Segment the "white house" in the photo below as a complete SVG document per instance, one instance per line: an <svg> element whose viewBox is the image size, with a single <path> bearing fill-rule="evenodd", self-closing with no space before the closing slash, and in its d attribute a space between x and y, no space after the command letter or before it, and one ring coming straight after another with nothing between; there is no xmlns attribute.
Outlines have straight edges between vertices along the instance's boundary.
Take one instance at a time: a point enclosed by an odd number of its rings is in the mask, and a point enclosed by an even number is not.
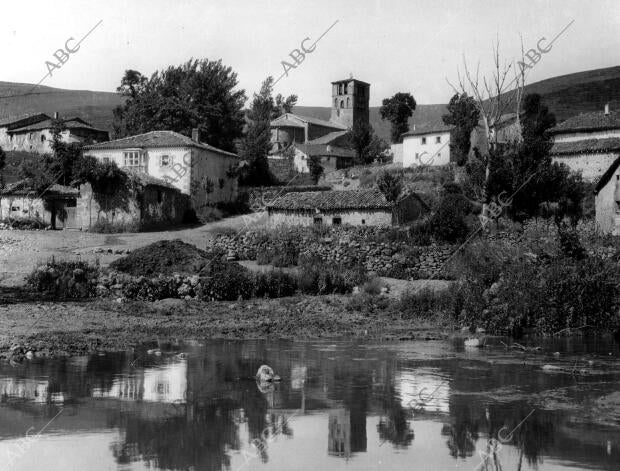
<svg viewBox="0 0 620 471"><path fill-rule="evenodd" d="M191 197L193 207L199 217L210 212L209 206L219 202L230 201L236 197L237 187L237 179L230 172L238 167L238 158L236 154L222 150L201 142L198 130L195 129L191 138L172 131L155 131L84 147L84 156L92 156L103 162L115 162L119 167L151 176L169 183Z"/></svg>
<svg viewBox="0 0 620 471"><path fill-rule="evenodd" d="M596 221L599 230L605 234L620 235L620 156L614 162L601 177L596 186L595 191L595 199Z"/></svg>
<svg viewBox="0 0 620 471"><path fill-rule="evenodd" d="M419 127L414 126L412 130L402 135L402 159L403 167L410 167L423 165L438 166L446 165L450 163L450 132L454 127L439 123L435 123L427 126Z"/></svg>
<svg viewBox="0 0 620 471"><path fill-rule="evenodd" d="M604 111L585 113L573 117L557 125L549 131L554 138L554 144L550 153L554 161L564 163L575 171L580 171L585 180L594 180L602 175L620 155L620 113L608 110L610 106L606 105Z"/></svg>

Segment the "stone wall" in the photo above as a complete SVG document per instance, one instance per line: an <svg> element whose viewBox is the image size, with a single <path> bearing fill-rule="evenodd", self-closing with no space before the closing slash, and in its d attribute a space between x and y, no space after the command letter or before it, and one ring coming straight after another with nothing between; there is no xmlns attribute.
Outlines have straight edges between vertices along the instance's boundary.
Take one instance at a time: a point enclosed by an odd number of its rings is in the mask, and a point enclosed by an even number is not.
<svg viewBox="0 0 620 471"><path fill-rule="evenodd" d="M318 256L326 262L347 266L362 265L368 270L383 276L390 276L407 279L427 278L434 277L441 278L440 269L453 251L453 246L440 246L436 245L416 247L411 247L407 242L383 242L375 241L373 235L380 235L386 229L378 228L366 228L362 231L353 229L341 228L332 228L329 237L316 237L308 229L290 228L278 233L298 243L301 256ZM267 236L265 232L247 232L241 235L218 235L211 249L228 253L230 257L242 260L256 260L257 254L278 250L278 242Z"/></svg>

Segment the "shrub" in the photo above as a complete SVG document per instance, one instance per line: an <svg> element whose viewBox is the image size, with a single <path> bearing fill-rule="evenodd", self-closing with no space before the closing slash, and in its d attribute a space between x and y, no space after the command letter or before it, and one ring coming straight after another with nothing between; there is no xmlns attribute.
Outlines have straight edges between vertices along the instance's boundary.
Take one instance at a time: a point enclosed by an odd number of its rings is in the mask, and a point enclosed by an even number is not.
<svg viewBox="0 0 620 471"><path fill-rule="evenodd" d="M453 193L446 193L441 200L438 209L432 216L429 223L433 234L435 238L451 243L462 242L470 231L464 218L471 212L471 205L467 199L462 195Z"/></svg>
<svg viewBox="0 0 620 471"><path fill-rule="evenodd" d="M40 219L32 218L20 218L16 219L6 218L0 221L0 223L18 230L40 230L44 229L49 226L49 224Z"/></svg>
<svg viewBox="0 0 620 471"><path fill-rule="evenodd" d="M429 218L425 218L421 220L415 221L409 228L409 235L411 244L417 246L427 246L431 245L432 241L432 230Z"/></svg>
<svg viewBox="0 0 620 471"><path fill-rule="evenodd" d="M259 297L279 298L280 297L292 296L297 290L297 279L294 277L281 271L274 271L276 270L257 274L254 281L254 296Z"/></svg>
<svg viewBox="0 0 620 471"><path fill-rule="evenodd" d="M381 279L377 277L373 277L364 283L361 288L362 292L375 296L381 294L382 287L385 287L385 283Z"/></svg>
<svg viewBox="0 0 620 471"><path fill-rule="evenodd" d="M402 318L409 319L425 319L441 317L451 317L454 310L455 299L449 291L435 291L429 288L424 288L416 292L406 291L401 297L399 304L399 309Z"/></svg>
<svg viewBox="0 0 620 471"><path fill-rule="evenodd" d="M298 281L301 292L307 294L329 294L338 293L342 294L351 292L354 287L362 284L366 279L366 273L363 267L348 268L322 262L319 258L304 258L300 259L300 273Z"/></svg>
<svg viewBox="0 0 620 471"><path fill-rule="evenodd" d="M176 298L178 293L174 279L165 277L151 278L139 277L123 284L123 297L130 299L134 299L148 301L154 301L167 298Z"/></svg>
<svg viewBox="0 0 620 471"><path fill-rule="evenodd" d="M60 298L71 298L73 299L91 297L95 296L96 281L100 271L98 264L93 265L83 261L59 260L52 258L46 263L35 268L26 278L26 285L37 292L46 292Z"/></svg>
<svg viewBox="0 0 620 471"><path fill-rule="evenodd" d="M580 241L576 230L574 227L570 227L562 222L558 227L558 236L561 250L565 256L581 260L585 258L587 254Z"/></svg>
<svg viewBox="0 0 620 471"><path fill-rule="evenodd" d="M210 276L201 278L200 286L196 293L199 298L203 300L220 300L232 301L240 298L245 299L251 298L254 290L254 280L250 273L247 269L236 263L226 263L222 262L221 264L212 264Z"/></svg>

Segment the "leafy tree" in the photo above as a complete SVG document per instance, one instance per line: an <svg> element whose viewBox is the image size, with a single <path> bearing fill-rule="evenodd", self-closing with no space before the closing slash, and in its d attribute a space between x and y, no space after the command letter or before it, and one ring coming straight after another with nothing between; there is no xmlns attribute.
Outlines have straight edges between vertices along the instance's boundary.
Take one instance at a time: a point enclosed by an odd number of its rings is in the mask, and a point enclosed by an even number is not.
<svg viewBox="0 0 620 471"><path fill-rule="evenodd" d="M400 92L389 98L383 99L382 105L380 111L382 119L390 121L392 125L391 130L391 142L396 143L401 141L401 135L409 130L408 119L412 116L416 106L416 101L410 93L404 93Z"/></svg>
<svg viewBox="0 0 620 471"><path fill-rule="evenodd" d="M402 175L391 172L383 171L377 179L377 185L379 189L384 195L388 202L395 202L401 194L402 190Z"/></svg>
<svg viewBox="0 0 620 471"><path fill-rule="evenodd" d="M352 128L347 135L348 146L356 152L356 162L360 164L366 164L371 163L376 160L380 160L382 154L387 148L387 144L374 133L372 126L362 120L358 120L354 124Z"/></svg>
<svg viewBox="0 0 620 471"><path fill-rule="evenodd" d="M570 171L566 165L552 162L550 152L553 142L547 131L556 124L555 117L542 102L538 94L524 96L523 102L524 114L522 122L522 140L503 146L497 146L490 153L490 175L488 181L488 197L498 197L503 191L505 200L512 195L509 213L515 220L520 221L540 215L541 204L548 202L557 202L556 218L562 219L567 216L574 225L582 215L581 202L585 195L585 185L580 175Z"/></svg>
<svg viewBox="0 0 620 471"><path fill-rule="evenodd" d="M234 151L234 141L241 137L244 123L243 109L246 98L245 91L236 89L238 84L237 75L232 69L222 64L221 60L216 61L192 59L179 66L171 66L164 70L155 72L149 79L134 70L127 70L117 90L128 98L124 105L114 110L114 129L116 137L138 134L156 130L172 130L190 137L193 128L198 128L208 143L212 145L228 151Z"/></svg>
<svg viewBox="0 0 620 471"><path fill-rule="evenodd" d="M449 113L442 116L443 122L447 125L451 125L455 127L451 137L450 149L452 153L456 158L457 165L461 166L466 163L471 144L471 134L478 124L480 117L480 111L474 98L467 95L467 93L457 93L451 99L447 107Z"/></svg>
<svg viewBox="0 0 620 471"><path fill-rule="evenodd" d="M278 94L275 99L275 108L276 115L272 117L275 118L274 119L284 114L292 112L293 108L297 103L298 98L297 95L291 95L285 98L280 94Z"/></svg>

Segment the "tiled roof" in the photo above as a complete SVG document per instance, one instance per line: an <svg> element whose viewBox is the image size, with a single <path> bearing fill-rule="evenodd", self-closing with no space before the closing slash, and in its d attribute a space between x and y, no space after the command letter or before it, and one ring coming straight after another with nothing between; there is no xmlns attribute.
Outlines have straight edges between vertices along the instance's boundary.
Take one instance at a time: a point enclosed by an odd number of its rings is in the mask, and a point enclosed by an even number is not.
<svg viewBox="0 0 620 471"><path fill-rule="evenodd" d="M355 151L350 149L330 145L322 144L294 144L300 151L309 156L333 156L351 158L355 158Z"/></svg>
<svg viewBox="0 0 620 471"><path fill-rule="evenodd" d="M291 127L304 128L304 126L298 122L287 118L283 119L278 118L278 119L271 122L271 126L278 127Z"/></svg>
<svg viewBox="0 0 620 471"><path fill-rule="evenodd" d="M85 121L78 117L63 119L63 126L69 129L86 129L107 134L107 131L95 128ZM39 130L52 128L53 124L52 118L22 127L17 128L10 131L12 133L29 132Z"/></svg>
<svg viewBox="0 0 620 471"><path fill-rule="evenodd" d="M310 145L319 144L331 144L348 134L348 131L334 131L315 139L307 141L306 144Z"/></svg>
<svg viewBox="0 0 620 471"><path fill-rule="evenodd" d="M368 189L320 191L288 193L278 198L268 205L268 209L293 210L314 210L327 211L331 210L380 209L390 209L392 206L385 198L381 191L375 188Z"/></svg>
<svg viewBox="0 0 620 471"><path fill-rule="evenodd" d="M441 121L436 122L424 124L424 125L417 126L413 129L407 132L402 134L401 137L414 136L431 134L440 133L450 132L455 126L445 124Z"/></svg>
<svg viewBox="0 0 620 471"><path fill-rule="evenodd" d="M2 192L2 194L13 195L28 195L34 191L31 183L27 178L7 185ZM41 196L79 196L79 190L75 188L58 184L51 184ZM34 196L40 196L39 194Z"/></svg>
<svg viewBox="0 0 620 471"><path fill-rule="evenodd" d="M199 143L186 136L173 131L154 131L146 133L83 147L86 150L112 149L139 148L176 147L194 147L208 150L232 157L237 157L236 154L222 150L205 143Z"/></svg>
<svg viewBox="0 0 620 471"><path fill-rule="evenodd" d="M620 112L612 111L607 115L602 111L597 112L583 113L565 120L548 131L552 134L564 133L582 131L597 131L615 129L620 129Z"/></svg>
<svg viewBox="0 0 620 471"><path fill-rule="evenodd" d="M13 129L20 126L28 125L34 123L51 119L51 117L46 114L42 113L37 113L35 114L31 114L23 115L15 117L7 117L0 120L0 127L6 127L9 129Z"/></svg>
<svg viewBox="0 0 620 471"><path fill-rule="evenodd" d="M320 126L327 127L339 130L347 130L347 128L340 124L329 121L324 120L317 118L304 116L292 113L287 113L271 121L271 126L280 126L282 122L286 122L291 121L291 116L293 122L295 119L308 123Z"/></svg>
<svg viewBox="0 0 620 471"><path fill-rule="evenodd" d="M620 165L620 157L618 157L610 166L606 171L601 177L598 182L593 193L598 194L602 188L606 186L606 185L612 177L617 169Z"/></svg>
<svg viewBox="0 0 620 471"><path fill-rule="evenodd" d="M620 149L620 137L611 137L613 138L595 139L587 139L575 141L561 142L555 142L551 150L551 155L569 155L585 153L597 153L619 151Z"/></svg>

